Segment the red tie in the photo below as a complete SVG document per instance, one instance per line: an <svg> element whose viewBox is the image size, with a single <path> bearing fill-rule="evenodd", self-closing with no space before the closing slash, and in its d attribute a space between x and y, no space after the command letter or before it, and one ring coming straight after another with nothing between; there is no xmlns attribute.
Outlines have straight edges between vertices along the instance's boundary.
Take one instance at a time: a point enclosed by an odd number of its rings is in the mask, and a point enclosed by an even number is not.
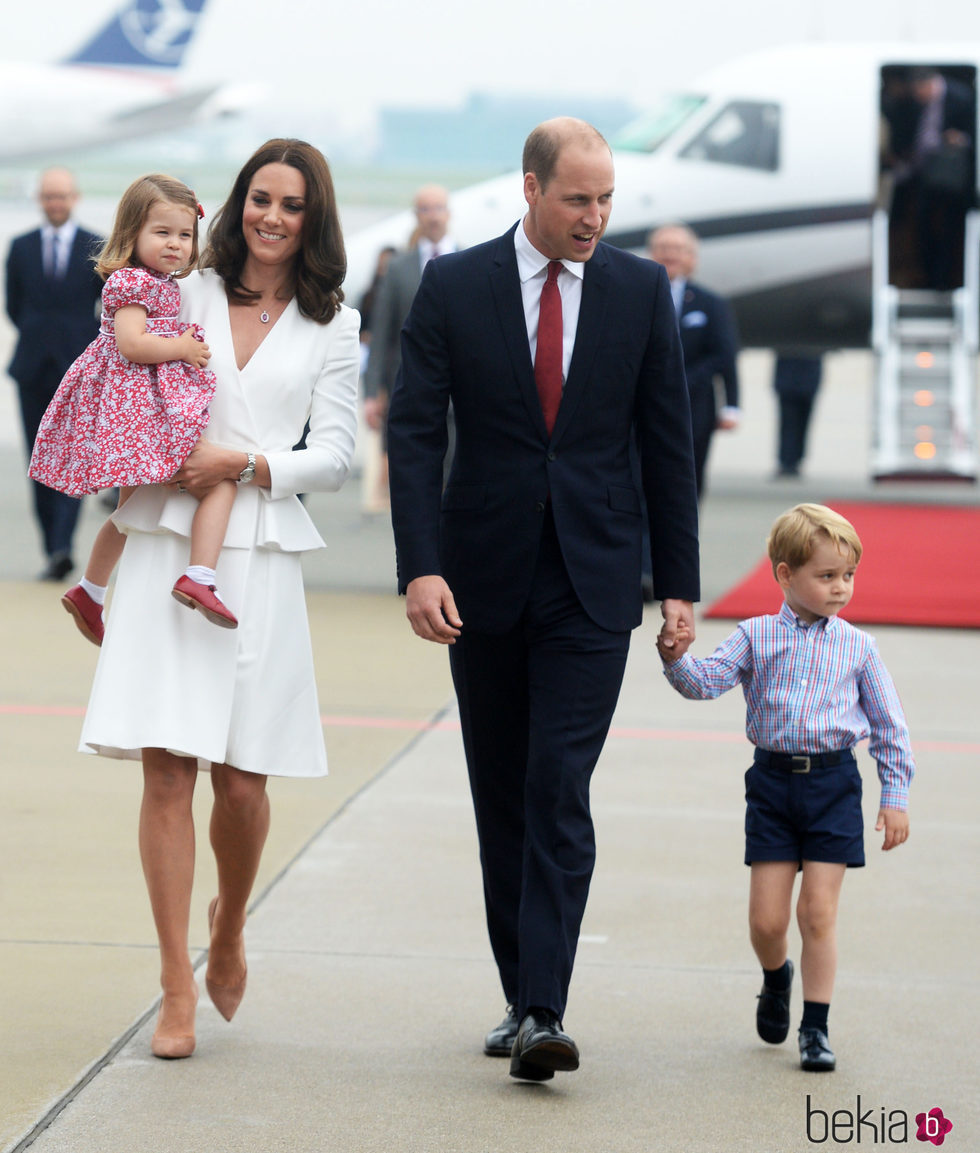
<svg viewBox="0 0 980 1153"><path fill-rule="evenodd" d="M548 433L552 433L562 394L563 332L561 298L557 283L557 278L562 266L561 261L549 261L547 278L541 293L534 372L540 402Z"/></svg>

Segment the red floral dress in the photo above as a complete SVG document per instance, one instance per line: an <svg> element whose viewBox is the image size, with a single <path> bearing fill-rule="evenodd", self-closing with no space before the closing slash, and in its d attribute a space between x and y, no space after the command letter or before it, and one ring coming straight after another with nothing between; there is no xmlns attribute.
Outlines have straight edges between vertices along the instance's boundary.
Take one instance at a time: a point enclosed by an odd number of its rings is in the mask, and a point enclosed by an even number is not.
<svg viewBox="0 0 980 1153"><path fill-rule="evenodd" d="M28 474L43 485L78 497L104 488L162 483L171 479L203 432L209 420L208 406L215 390L215 375L177 360L155 365L136 364L123 357L116 344L113 317L118 309L135 304L147 310L146 332L172 338L190 329L203 340L200 327L179 322L180 289L172 279L143 269L125 267L109 276L102 293L103 310L100 334L71 365L41 421Z"/></svg>

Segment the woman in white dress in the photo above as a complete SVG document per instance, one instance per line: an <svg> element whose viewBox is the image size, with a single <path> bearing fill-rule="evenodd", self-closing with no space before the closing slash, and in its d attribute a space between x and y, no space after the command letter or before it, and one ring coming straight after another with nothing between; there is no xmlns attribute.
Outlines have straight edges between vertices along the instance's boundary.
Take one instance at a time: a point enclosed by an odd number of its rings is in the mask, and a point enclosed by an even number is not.
<svg viewBox="0 0 980 1153"><path fill-rule="evenodd" d="M210 230L202 269L182 282L182 311L207 331L217 383L208 429L170 485L140 488L115 517L127 539L81 740L82 751L143 761L144 789L139 828L140 851L160 946L163 997L151 1051L160 1058L188 1057L194 1050L197 991L188 946L195 840L191 803L199 769L209 769L214 796L209 835L217 862L218 892L209 909L210 947L205 984L216 1007L230 1021L244 993L247 973L243 935L248 903L269 826L266 776L318 776L327 773L300 562L301 553L324 545L296 493L338 490L346 479L355 443L359 314L341 303L346 260L330 172L320 152L301 141L271 140L247 162ZM227 477L239 484L217 571L222 597L241 621L237 631L218 629L171 598L167 576L186 559L196 499ZM305 448L292 452L309 421Z"/></svg>

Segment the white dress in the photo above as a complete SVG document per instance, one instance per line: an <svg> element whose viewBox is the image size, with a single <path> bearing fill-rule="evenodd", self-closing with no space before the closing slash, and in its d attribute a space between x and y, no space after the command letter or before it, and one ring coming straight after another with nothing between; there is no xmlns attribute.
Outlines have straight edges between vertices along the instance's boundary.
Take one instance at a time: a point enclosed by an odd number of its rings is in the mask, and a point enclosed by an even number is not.
<svg viewBox="0 0 980 1153"><path fill-rule="evenodd" d="M300 561L303 551L323 547L322 540L296 493L339 490L348 474L355 441L359 352L359 313L345 306L325 327L302 317L292 300L242 371L237 368L223 283L207 270L183 280L181 316L205 327L217 383L206 439L216 444L265 456L270 469L271 489L250 485L239 487L217 569L217 586L224 601L240 620L238 630L219 629L172 598L171 587L188 563L194 498L157 485L138 489L113 519L127 537L81 738L80 751L137 760L146 746L197 757L201 768L224 762L246 771L278 776L321 777L327 770ZM310 419L306 449L292 452Z"/></svg>

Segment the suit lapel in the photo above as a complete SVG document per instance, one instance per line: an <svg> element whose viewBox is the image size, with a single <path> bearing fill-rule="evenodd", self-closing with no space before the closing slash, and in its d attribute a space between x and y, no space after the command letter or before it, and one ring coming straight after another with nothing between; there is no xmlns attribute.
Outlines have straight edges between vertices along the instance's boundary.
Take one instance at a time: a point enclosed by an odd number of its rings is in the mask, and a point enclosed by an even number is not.
<svg viewBox="0 0 980 1153"><path fill-rule="evenodd" d="M557 439L574 416L577 407L585 393L592 374L592 368L600 343L608 301L609 275L605 253L600 247L585 267L580 308L572 356L552 439Z"/></svg>
<svg viewBox="0 0 980 1153"><path fill-rule="evenodd" d="M515 229L510 229L499 241L493 253L490 274L490 285L498 320L519 389L530 418L547 441L547 433L534 378L527 333L527 328L513 239Z"/></svg>

